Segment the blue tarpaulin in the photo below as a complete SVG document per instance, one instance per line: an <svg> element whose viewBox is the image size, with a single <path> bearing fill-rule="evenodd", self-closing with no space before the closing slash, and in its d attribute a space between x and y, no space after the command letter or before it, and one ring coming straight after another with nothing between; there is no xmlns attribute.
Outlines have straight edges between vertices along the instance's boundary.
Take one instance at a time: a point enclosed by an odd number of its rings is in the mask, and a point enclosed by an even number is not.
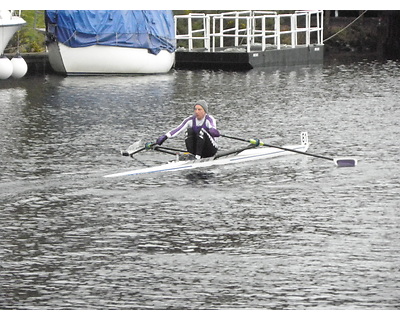
<svg viewBox="0 0 400 320"><path fill-rule="evenodd" d="M85 47L95 45L116 46L138 48L147 48L152 54L157 54L163 49L173 53L176 48L173 13L169 10L96 10L92 11L88 10L47 10L45 14L47 32L55 37L56 40L70 47Z"/></svg>

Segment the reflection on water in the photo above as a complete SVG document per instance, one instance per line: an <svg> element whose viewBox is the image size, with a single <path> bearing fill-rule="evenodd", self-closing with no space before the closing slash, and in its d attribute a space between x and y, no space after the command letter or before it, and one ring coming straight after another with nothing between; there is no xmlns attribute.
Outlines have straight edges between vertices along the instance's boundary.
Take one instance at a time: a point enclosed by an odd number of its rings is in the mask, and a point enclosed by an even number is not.
<svg viewBox="0 0 400 320"><path fill-rule="evenodd" d="M399 156L399 63L390 61L384 63L366 62L272 70L257 69L247 72L199 71L174 71L166 75L129 77L33 77L0 83L0 138L2 147L0 181L1 231L0 238L1 278L0 307L4 309L228 309L236 308L293 309L397 309L399 304L398 296L400 279L398 195L400 191ZM276 145L299 142L301 131L308 131L311 143L310 152L328 156L351 156L359 159L359 166L352 168L336 168L331 161L298 155L199 171L181 172L104 180L105 174L168 161L170 156L145 151L133 159L119 156L119 151L137 140L150 141L177 124L191 112L193 102L200 98L209 101L210 109L224 133L247 138L259 138ZM221 138L219 142L222 149L231 149L243 144ZM167 143L181 147L182 137Z"/></svg>

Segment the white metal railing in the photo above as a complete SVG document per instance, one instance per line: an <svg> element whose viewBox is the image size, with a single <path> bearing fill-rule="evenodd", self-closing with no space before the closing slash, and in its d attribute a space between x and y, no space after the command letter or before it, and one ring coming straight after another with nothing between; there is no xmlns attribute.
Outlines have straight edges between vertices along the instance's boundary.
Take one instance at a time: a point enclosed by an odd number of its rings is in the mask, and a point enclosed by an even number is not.
<svg viewBox="0 0 400 320"><path fill-rule="evenodd" d="M244 48L247 52L265 50L269 47L280 49L285 45L293 48L297 46L308 46L312 44L323 45L323 10L316 10L314 11L297 11L291 14L279 14L275 12L267 11L246 11L228 12L217 14L199 14L179 15L175 16L175 31L176 39L179 45L183 43L185 49L192 51L196 49L202 49L209 52L213 52L229 48Z"/></svg>
<svg viewBox="0 0 400 320"><path fill-rule="evenodd" d="M175 34L177 40L186 40L189 51L192 51L194 48L194 40L200 40L203 42L203 46L208 52L210 49L210 16L200 13L191 13L187 15L178 15L174 16ZM181 25L187 23L186 33L182 33L178 35L178 21L181 21ZM193 25L195 21L198 21L197 25L200 26L195 30Z"/></svg>
<svg viewBox="0 0 400 320"><path fill-rule="evenodd" d="M216 42L219 41L219 47L223 48L225 43L224 42L225 38L234 38L234 47L239 47L239 40L245 41L248 48L251 43L252 17L251 19L252 11L240 11L238 12L229 12L218 14L212 15L212 33L210 34L212 38L213 48L214 53L216 46Z"/></svg>

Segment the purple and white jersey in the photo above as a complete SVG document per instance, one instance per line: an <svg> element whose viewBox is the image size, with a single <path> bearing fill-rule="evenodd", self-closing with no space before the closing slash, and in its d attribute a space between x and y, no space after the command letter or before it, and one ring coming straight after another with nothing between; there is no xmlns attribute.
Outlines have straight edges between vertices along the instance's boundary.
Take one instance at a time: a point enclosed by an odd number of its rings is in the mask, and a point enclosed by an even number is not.
<svg viewBox="0 0 400 320"><path fill-rule="evenodd" d="M187 130L188 128L192 128L196 134L203 128L208 132L209 132L212 137L218 137L219 133L216 127L216 121L214 117L210 115L206 114L202 120L198 120L194 115L188 117L177 127L165 134L169 139L178 135L182 132Z"/></svg>

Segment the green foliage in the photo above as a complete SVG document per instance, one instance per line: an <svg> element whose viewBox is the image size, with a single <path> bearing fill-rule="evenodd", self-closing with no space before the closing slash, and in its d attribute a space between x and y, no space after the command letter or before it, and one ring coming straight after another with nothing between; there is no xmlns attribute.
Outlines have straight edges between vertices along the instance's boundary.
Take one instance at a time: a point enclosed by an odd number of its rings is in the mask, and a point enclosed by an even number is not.
<svg viewBox="0 0 400 320"><path fill-rule="evenodd" d="M35 52L45 52L45 35L37 30L35 28L45 28L44 15L44 10L23 10L21 16L27 23L21 30L14 35L5 51L8 53L16 53L18 50L20 53Z"/></svg>

